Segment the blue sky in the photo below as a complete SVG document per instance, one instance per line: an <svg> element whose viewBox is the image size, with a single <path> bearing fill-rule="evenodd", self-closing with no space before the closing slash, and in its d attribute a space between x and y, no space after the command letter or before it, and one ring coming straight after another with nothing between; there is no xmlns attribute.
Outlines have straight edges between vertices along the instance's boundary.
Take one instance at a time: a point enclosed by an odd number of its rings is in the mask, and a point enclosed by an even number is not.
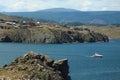
<svg viewBox="0 0 120 80"><path fill-rule="evenodd" d="M34 11L46 9L51 8L67 8L76 9L82 11L120 11L120 0L0 0L0 12L4 12L2 11L9 12L19 12L30 11Z"/></svg>

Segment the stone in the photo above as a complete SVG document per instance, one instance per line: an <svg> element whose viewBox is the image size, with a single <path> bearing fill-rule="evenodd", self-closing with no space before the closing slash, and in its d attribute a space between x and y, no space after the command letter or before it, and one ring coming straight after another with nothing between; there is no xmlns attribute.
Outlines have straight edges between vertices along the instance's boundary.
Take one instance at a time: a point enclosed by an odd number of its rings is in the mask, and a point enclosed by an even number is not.
<svg viewBox="0 0 120 80"><path fill-rule="evenodd" d="M64 80L69 80L69 75L68 77L69 72L68 59L64 59L56 61L53 63L53 67L57 70L61 72L63 77L66 79ZM67 76L67 77L66 78L66 76Z"/></svg>
<svg viewBox="0 0 120 80"><path fill-rule="evenodd" d="M38 54L34 52L31 51L27 53L26 54L15 59L14 61L9 64L7 64L0 69L0 72L3 72L7 74L5 75L0 75L0 79L2 79L1 76L5 76L8 75L10 74L8 73L12 74L11 76L9 76L9 79L11 80L20 80L18 79L25 80L71 80L68 74L69 74L69 70L68 61L67 59L58 60L56 61L49 57L49 56L41 54ZM5 77L5 79L6 80L8 80L7 77ZM13 78L13 74L16 77Z"/></svg>

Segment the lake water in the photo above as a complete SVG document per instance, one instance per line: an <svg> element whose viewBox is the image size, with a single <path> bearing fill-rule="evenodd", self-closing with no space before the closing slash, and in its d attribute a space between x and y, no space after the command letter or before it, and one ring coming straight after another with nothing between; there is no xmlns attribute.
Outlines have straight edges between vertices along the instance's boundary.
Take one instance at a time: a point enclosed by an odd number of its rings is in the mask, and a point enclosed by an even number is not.
<svg viewBox="0 0 120 80"><path fill-rule="evenodd" d="M70 70L70 75L72 79L73 80L120 80L120 40L110 40L110 42L106 43L101 42L93 43L88 43L70 44L32 44L14 43L0 43L0 66L7 64L14 60L17 57L26 53L26 52L33 51L39 53L47 54L48 55L54 59L59 59L68 58L69 62ZM95 52L99 53L105 56L102 57L104 58L99 59L95 59L91 57L89 57L95 53Z"/></svg>

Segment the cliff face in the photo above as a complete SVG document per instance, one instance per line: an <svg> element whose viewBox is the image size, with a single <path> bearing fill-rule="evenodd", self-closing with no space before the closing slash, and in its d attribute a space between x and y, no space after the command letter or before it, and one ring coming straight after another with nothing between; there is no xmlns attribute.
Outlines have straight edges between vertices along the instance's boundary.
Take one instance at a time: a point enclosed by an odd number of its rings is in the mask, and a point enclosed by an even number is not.
<svg viewBox="0 0 120 80"><path fill-rule="evenodd" d="M69 72L68 60L66 59L55 61L46 55L39 54L32 52L30 52L26 54L17 58L10 64L7 65L7 64L3 66L4 67L0 69L0 79L11 80L70 80L70 78L68 74Z"/></svg>
<svg viewBox="0 0 120 80"><path fill-rule="evenodd" d="M120 39L120 26L115 27L117 26L108 26L94 27L89 26L87 27L96 32L97 32L105 34L108 36L109 36L110 39Z"/></svg>
<svg viewBox="0 0 120 80"><path fill-rule="evenodd" d="M72 30L64 28L58 28L60 29L53 28L55 29L47 28L33 28L29 29L21 29L11 30L7 30L3 31L0 35L0 41L3 42L19 42L34 43L66 43L81 42L91 42L102 41L106 42L108 41L108 37L107 36L102 34L89 31L84 31Z"/></svg>

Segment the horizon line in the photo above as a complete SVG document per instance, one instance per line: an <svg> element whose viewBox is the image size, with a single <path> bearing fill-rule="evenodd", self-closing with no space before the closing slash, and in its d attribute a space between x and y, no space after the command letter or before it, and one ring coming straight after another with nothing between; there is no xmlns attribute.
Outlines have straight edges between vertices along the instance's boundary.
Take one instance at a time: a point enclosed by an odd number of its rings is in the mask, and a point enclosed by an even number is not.
<svg viewBox="0 0 120 80"><path fill-rule="evenodd" d="M50 10L55 9L63 9L66 10L64 9L68 10L72 10L70 11L74 10L72 11L85 12L113 12L111 11L115 12L119 12L120 10L81 10L69 8L64 8L60 7L58 8L49 8L37 10L29 11L0 11L1 12L3 13L8 12L35 12L48 10L52 9Z"/></svg>

